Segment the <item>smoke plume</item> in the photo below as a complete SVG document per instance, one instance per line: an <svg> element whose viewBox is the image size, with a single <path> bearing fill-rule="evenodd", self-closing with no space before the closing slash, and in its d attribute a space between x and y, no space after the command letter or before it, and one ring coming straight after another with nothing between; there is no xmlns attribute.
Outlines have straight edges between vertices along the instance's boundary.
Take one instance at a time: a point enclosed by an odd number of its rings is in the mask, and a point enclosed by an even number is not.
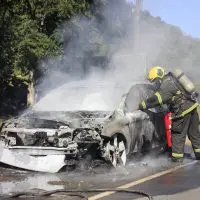
<svg viewBox="0 0 200 200"><path fill-rule="evenodd" d="M112 109L116 106L120 99L122 94L126 91L131 84L144 81L147 69L153 65L161 65L169 69L174 67L181 67L185 70L192 61L189 57L184 57L183 59L177 58L181 46L189 45L190 40L182 34L180 30L164 23L158 18L154 18L146 11L141 13L139 36L135 42L135 31L134 9L133 5L122 1L117 1L109 0L107 5L91 18L87 18L82 16L76 16L70 21L64 24L59 30L64 49L63 55L46 61L41 64L41 69L48 71L38 86L38 96L41 97L52 89L56 88L42 100L38 102L38 109L47 110L53 108L56 110L98 109ZM91 100L85 101L87 94L91 94ZM69 82L72 88L78 88L76 91L69 88ZM180 45L174 49L174 42ZM183 42L188 44L181 44Z"/></svg>

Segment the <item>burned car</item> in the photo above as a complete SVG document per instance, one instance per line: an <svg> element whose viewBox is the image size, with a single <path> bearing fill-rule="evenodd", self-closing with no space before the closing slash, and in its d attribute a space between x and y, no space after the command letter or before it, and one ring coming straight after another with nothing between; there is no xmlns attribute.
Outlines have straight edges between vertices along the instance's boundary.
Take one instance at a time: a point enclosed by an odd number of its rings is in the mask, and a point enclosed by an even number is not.
<svg viewBox="0 0 200 200"><path fill-rule="evenodd" d="M162 148L165 144L163 113L154 110L148 111L148 113L137 110L138 104L143 98L147 97L153 93L152 85L141 83L133 84L130 88L127 93L123 94L127 87L126 85L112 84L87 84L80 82L66 84L51 92L38 102L34 107L17 118L7 120L3 124L0 130L0 162L16 167L30 170L55 173L67 166L73 166L86 157L86 155L90 155L92 159L101 159L115 166L120 165L125 165L128 158L138 152L148 152L155 148Z"/></svg>

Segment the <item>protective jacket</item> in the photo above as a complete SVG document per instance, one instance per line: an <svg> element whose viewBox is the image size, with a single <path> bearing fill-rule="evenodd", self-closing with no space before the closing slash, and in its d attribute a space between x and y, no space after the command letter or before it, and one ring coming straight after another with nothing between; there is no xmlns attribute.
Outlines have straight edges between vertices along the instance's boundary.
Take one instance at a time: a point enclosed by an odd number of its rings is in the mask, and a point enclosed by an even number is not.
<svg viewBox="0 0 200 200"><path fill-rule="evenodd" d="M186 136L187 134L190 140L191 140L193 149L196 157L196 159L200 160L200 133L198 129L199 124L200 124L197 110L199 109L199 105L197 101L193 100L193 98L185 92L183 88L178 84L175 77L169 73L169 74L165 76L160 84L160 86L157 90L154 95L147 99L142 101L139 107L143 109L153 108L163 104L167 104L170 112L172 113L172 126L171 130L172 134L172 158L179 159L183 158L184 154L184 148Z"/></svg>
<svg viewBox="0 0 200 200"><path fill-rule="evenodd" d="M172 112L172 117L182 117L186 115L198 107L199 104L195 101L190 98L177 83L174 77L169 73L161 80L161 83L159 88L155 93L155 94L147 99L142 101L140 105L144 109L152 108L156 107L160 105L167 104L170 112Z"/></svg>

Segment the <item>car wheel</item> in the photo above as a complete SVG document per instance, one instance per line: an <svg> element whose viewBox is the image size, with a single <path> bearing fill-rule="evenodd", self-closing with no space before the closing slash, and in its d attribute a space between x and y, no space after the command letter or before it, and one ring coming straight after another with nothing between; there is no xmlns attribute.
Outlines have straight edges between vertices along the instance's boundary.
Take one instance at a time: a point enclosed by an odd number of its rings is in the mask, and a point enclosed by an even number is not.
<svg viewBox="0 0 200 200"><path fill-rule="evenodd" d="M108 160L111 162L114 167L121 165L125 166L127 158L126 152L126 148L124 140L118 135L116 134L107 142L106 147L105 147Z"/></svg>

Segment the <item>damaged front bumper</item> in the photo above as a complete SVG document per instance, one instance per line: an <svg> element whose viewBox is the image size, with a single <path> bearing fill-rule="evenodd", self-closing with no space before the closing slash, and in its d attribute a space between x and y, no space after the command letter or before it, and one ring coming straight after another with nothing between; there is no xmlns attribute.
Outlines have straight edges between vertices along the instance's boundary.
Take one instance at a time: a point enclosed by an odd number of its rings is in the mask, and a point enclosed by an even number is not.
<svg viewBox="0 0 200 200"><path fill-rule="evenodd" d="M0 162L8 165L28 170L35 171L45 172L56 173L69 163L68 160L76 159L78 151L77 147L78 147L77 143L73 142L66 147L65 148L41 146L16 146L9 145L15 143L15 139L14 137L10 137L6 138L5 136L0 136Z"/></svg>
<svg viewBox="0 0 200 200"><path fill-rule="evenodd" d="M1 143L0 146L0 162L16 167L28 170L44 172L56 173L57 172L63 167L66 165L65 160L65 156L64 151L66 150L59 151L59 153L54 149L51 148L45 149L43 147L38 149L39 148L27 147L20 146L12 147L6 146ZM38 154L35 152L39 151L39 153ZM31 152L33 151L34 153Z"/></svg>
<svg viewBox="0 0 200 200"><path fill-rule="evenodd" d="M95 148L98 152L101 148L102 140L100 136L95 130L88 128L79 128L73 129L66 126L61 126L57 129L45 128L30 128L8 127L6 125L1 129L0 140L0 162L12 166L28 170L35 171L55 173L59 171L66 166L72 166L76 164L85 154L89 153L91 147L95 145Z"/></svg>

